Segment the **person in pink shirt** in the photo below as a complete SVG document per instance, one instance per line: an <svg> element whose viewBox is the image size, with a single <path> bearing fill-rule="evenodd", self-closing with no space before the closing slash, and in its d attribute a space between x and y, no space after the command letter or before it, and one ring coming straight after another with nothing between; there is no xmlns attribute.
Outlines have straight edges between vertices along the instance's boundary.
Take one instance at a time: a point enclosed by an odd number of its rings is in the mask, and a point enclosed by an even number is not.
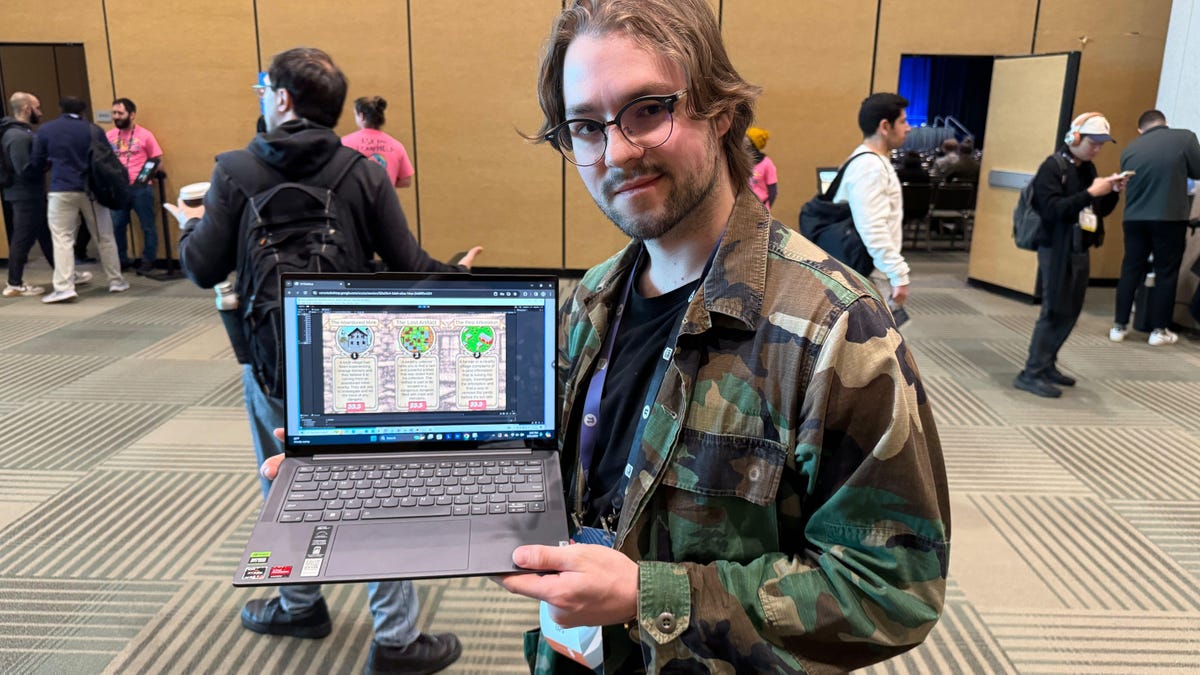
<svg viewBox="0 0 1200 675"><path fill-rule="evenodd" d="M132 203L129 209L112 211L113 229L122 271L133 266L139 274L153 269L157 254L158 242L155 215L156 198L153 185L153 175L161 171L161 167L138 180L141 171L147 161L157 158L161 164L162 150L153 134L146 128L136 124L137 105L128 98L117 98L112 105L112 116L114 128L107 132L107 138L116 155L128 172L131 189ZM131 222L131 213L136 213L143 236L143 245L140 259L132 264L128 257L127 229Z"/></svg>
<svg viewBox="0 0 1200 675"><path fill-rule="evenodd" d="M772 160L762 152L769 137L769 132L762 128L752 127L747 130L748 150L754 159L755 164L749 182L751 188L760 201L770 209L773 205L778 193L777 184L777 170Z"/></svg>
<svg viewBox="0 0 1200 675"><path fill-rule="evenodd" d="M383 97L361 97L355 100L355 120L360 130L347 135L342 138L343 145L355 149L368 158L378 163L387 171L393 185L403 188L411 185L414 168L403 145L396 139L380 130L385 121L384 112L388 103Z"/></svg>

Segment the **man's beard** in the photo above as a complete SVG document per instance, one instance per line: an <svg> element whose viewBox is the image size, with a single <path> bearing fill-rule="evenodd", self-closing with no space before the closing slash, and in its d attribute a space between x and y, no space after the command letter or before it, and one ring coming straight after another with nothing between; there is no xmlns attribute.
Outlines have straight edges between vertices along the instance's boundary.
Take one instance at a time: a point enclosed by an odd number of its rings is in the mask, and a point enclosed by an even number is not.
<svg viewBox="0 0 1200 675"><path fill-rule="evenodd" d="M698 172L686 175L683 182L679 181L680 176L669 171L664 167L650 163L640 164L628 171L620 171L607 177L601 187L601 197L592 196L597 205L614 224L627 236L642 241L658 239L674 229L681 221L695 213L698 207L715 191L719 177L715 139L710 139L708 150L709 165ZM661 213L657 214L647 213L625 214L613 204L613 197L608 197L622 184L643 176L659 174L659 180L673 180L672 189L668 194Z"/></svg>
<svg viewBox="0 0 1200 675"><path fill-rule="evenodd" d="M37 113L31 112L29 116L29 125L35 125L39 124L41 120L41 116Z"/></svg>
<svg viewBox="0 0 1200 675"><path fill-rule="evenodd" d="M123 118L121 119L114 119L113 122L116 127L121 130L127 129L131 126L132 122L129 118Z"/></svg>

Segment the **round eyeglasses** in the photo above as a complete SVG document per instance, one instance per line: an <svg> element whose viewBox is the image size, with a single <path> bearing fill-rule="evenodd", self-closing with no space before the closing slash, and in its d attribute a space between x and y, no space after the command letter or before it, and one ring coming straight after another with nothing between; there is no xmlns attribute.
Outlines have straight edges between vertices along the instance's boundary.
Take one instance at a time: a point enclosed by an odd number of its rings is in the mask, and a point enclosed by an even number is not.
<svg viewBox="0 0 1200 675"><path fill-rule="evenodd" d="M605 154L608 142L608 126L615 126L629 143L644 149L651 149L663 145L670 137L673 130L673 114L675 105L686 93L685 89L672 94L643 96L630 101L621 108L612 120L605 122L585 118L569 119L557 125L545 135L545 139L570 162L578 166L591 166L601 161Z"/></svg>

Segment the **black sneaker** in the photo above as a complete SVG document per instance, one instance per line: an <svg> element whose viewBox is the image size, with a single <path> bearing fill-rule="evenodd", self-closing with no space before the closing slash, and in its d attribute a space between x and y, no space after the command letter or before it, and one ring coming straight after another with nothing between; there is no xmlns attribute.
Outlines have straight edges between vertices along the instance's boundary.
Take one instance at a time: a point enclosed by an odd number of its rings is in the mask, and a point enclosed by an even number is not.
<svg viewBox="0 0 1200 675"><path fill-rule="evenodd" d="M411 643L404 648L390 647L373 642L364 670L365 675L381 675L399 673L418 675L435 673L453 664L461 655L461 644L454 634L447 633L432 635L422 633Z"/></svg>
<svg viewBox="0 0 1200 675"><path fill-rule="evenodd" d="M1069 387L1072 387L1076 385L1076 379L1063 373L1056 368L1053 368L1045 374L1044 379L1054 385Z"/></svg>
<svg viewBox="0 0 1200 675"><path fill-rule="evenodd" d="M1022 372L1015 379L1013 385L1017 388L1041 397L1050 398L1056 398L1061 397L1062 391L1042 377L1032 377Z"/></svg>
<svg viewBox="0 0 1200 675"><path fill-rule="evenodd" d="M330 616L324 598L320 599L307 611L295 614L287 612L282 608L280 598L276 597L268 599L254 599L246 603L241 614L242 626L256 633L304 638L322 638L330 634L332 627Z"/></svg>

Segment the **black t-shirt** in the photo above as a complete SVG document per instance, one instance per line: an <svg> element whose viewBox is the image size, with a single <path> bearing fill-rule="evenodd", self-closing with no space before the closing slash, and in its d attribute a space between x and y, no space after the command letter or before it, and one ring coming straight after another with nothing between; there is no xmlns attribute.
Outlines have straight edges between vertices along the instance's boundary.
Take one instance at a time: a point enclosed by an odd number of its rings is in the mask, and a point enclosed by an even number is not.
<svg viewBox="0 0 1200 675"><path fill-rule="evenodd" d="M634 287L617 333L600 406L597 443L588 479L591 525L598 525L599 519L613 512L613 503L621 477L624 472L646 398L649 382L674 327L681 321L690 296L699 284L698 280L655 298L643 298Z"/></svg>

